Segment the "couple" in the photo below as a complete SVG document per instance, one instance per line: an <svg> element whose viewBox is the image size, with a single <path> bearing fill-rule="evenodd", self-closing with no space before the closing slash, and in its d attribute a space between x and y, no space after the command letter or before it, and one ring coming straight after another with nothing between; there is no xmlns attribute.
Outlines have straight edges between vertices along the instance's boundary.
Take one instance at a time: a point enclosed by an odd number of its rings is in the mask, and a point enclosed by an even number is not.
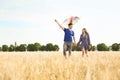
<svg viewBox="0 0 120 80"><path fill-rule="evenodd" d="M88 58L87 50L88 51L90 43L90 38L88 33L85 27L84 29L83 27L82 31L82 35L81 33L79 41L76 45L75 35L74 37L74 31L72 30L73 24L71 23L68 24L68 28L64 28L55 18L55 21L60 27L64 32L65 33L64 38L63 52L63 53L66 58L66 52L68 49L69 53L69 57L71 55L72 47L73 43L72 45L72 37L74 41L74 46L79 45L81 46L82 52L82 56L83 58L85 53Z"/></svg>

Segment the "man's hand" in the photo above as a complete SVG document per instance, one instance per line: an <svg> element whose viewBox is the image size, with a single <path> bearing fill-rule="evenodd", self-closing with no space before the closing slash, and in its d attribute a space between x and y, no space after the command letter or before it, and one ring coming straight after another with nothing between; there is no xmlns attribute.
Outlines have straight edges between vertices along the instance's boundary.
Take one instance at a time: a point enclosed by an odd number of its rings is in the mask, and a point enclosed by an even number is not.
<svg viewBox="0 0 120 80"><path fill-rule="evenodd" d="M75 43L72 44L75 46L77 46L77 44Z"/></svg>
<svg viewBox="0 0 120 80"><path fill-rule="evenodd" d="M58 22L55 18L55 22L57 23Z"/></svg>

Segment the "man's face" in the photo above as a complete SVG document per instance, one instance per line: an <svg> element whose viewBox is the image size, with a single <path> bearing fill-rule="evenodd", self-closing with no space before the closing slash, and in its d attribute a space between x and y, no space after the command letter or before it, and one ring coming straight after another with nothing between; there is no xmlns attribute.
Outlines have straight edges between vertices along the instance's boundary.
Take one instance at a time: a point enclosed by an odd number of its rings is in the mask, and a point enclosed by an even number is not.
<svg viewBox="0 0 120 80"><path fill-rule="evenodd" d="M73 27L73 25L71 25L70 24L69 29L72 29Z"/></svg>

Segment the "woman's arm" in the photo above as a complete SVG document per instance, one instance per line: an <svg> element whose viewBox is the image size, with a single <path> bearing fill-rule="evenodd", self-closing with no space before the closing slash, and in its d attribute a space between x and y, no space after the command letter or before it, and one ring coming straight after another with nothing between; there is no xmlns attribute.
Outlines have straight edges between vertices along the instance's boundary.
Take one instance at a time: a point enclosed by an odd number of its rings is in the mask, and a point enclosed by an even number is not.
<svg viewBox="0 0 120 80"><path fill-rule="evenodd" d="M78 43L76 44L79 45L82 40L82 35L80 35L80 38Z"/></svg>
<svg viewBox="0 0 120 80"><path fill-rule="evenodd" d="M88 33L88 45L90 45L90 37Z"/></svg>
<svg viewBox="0 0 120 80"><path fill-rule="evenodd" d="M55 18L55 22L59 25L62 30L64 30L64 28Z"/></svg>

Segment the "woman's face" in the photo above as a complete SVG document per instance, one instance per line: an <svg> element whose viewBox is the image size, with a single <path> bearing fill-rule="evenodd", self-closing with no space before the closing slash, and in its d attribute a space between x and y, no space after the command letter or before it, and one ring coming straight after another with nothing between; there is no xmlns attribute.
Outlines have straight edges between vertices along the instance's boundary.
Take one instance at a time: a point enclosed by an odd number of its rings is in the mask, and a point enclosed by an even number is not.
<svg viewBox="0 0 120 80"><path fill-rule="evenodd" d="M82 33L85 33L85 30L83 28Z"/></svg>

